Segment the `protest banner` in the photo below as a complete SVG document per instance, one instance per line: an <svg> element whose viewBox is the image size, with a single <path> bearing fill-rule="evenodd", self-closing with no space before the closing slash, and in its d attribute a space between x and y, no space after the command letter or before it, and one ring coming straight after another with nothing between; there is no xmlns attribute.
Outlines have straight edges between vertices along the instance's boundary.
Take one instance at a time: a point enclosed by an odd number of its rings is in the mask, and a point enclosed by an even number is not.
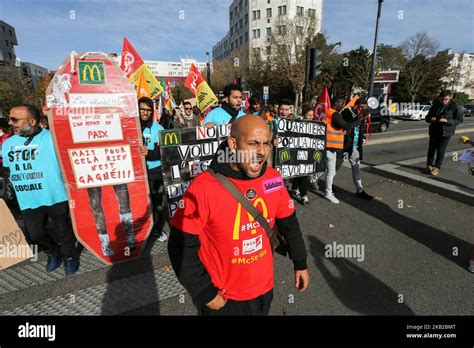
<svg viewBox="0 0 474 348"><path fill-rule="evenodd" d="M274 154L274 166L284 179L310 175L325 171L326 123L313 121L280 119L277 125L277 131L279 142Z"/></svg>
<svg viewBox="0 0 474 348"><path fill-rule="evenodd" d="M178 207L179 202L185 191L194 177L207 169L221 142L227 139L230 134L230 125L227 124L210 128L205 127L185 128L177 130L168 130L160 132L160 148L164 183L168 201L169 216L173 216Z"/></svg>
<svg viewBox="0 0 474 348"><path fill-rule="evenodd" d="M141 252L152 226L152 221L144 157L139 153L139 148L142 144L142 136L138 116L137 93L116 62L104 53L88 53L78 56L73 52L56 73L47 90L47 101L49 110L49 121L55 145L68 194L73 225L78 240L106 264L133 258Z"/></svg>
<svg viewBox="0 0 474 348"><path fill-rule="evenodd" d="M34 256L34 255L23 234L3 199L0 199L0 222L1 220L0 229L0 270L3 270Z"/></svg>

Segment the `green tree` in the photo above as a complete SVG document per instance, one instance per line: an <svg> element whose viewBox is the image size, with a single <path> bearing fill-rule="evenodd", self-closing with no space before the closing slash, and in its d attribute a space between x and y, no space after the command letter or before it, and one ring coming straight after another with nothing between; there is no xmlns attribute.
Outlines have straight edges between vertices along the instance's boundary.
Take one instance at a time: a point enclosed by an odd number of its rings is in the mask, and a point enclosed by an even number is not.
<svg viewBox="0 0 474 348"><path fill-rule="evenodd" d="M469 95L467 93L461 92L455 92L453 95L454 102L455 101L460 105L464 105L469 103L470 99Z"/></svg>
<svg viewBox="0 0 474 348"><path fill-rule="evenodd" d="M395 47L381 43L377 47L377 55L376 70L402 70L406 63L406 59L401 48L399 47Z"/></svg>
<svg viewBox="0 0 474 348"><path fill-rule="evenodd" d="M4 115L7 115L10 109L14 106L20 103L35 103L33 89L32 91L31 79L23 76L21 68L11 64L0 66L0 109Z"/></svg>

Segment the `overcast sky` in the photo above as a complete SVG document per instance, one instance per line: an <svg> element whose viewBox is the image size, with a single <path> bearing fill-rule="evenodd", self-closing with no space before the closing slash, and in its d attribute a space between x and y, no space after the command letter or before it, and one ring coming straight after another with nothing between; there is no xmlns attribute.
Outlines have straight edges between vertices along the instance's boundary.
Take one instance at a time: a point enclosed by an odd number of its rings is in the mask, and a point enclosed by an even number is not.
<svg viewBox="0 0 474 348"><path fill-rule="evenodd" d="M127 37L144 59L176 61L181 57L191 56L201 61L206 61L206 51L212 52L212 46L228 32L228 7L232 0L38 0L0 0L0 19L15 27L18 41L16 51L18 58L55 70L70 51L83 52L90 51L121 52L123 37ZM380 28L379 42L395 45L417 32L425 31L439 40L441 49L451 48L456 51L474 52L474 0L384 0ZM330 42L342 42L341 52L362 46L372 49L377 5L377 0L324 0L323 30L329 37Z"/></svg>

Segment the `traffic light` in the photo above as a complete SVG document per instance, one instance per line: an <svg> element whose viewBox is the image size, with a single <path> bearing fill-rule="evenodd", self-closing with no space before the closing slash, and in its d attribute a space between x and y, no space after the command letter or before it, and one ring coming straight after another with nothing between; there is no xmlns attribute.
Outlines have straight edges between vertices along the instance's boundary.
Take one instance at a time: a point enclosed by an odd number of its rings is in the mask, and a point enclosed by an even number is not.
<svg viewBox="0 0 474 348"><path fill-rule="evenodd" d="M308 80L313 81L321 72L320 68L322 64L321 57L321 51L314 48L310 48L309 51L309 73Z"/></svg>

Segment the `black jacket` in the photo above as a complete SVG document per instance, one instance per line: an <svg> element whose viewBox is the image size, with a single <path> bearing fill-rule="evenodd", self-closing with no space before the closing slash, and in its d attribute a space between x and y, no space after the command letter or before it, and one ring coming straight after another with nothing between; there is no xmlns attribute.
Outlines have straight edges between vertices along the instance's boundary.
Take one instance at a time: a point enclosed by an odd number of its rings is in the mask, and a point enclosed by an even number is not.
<svg viewBox="0 0 474 348"><path fill-rule="evenodd" d="M359 131L359 136L357 145L357 149L359 153L360 160L364 159L363 158L363 147L364 132L365 122L361 121L364 119L359 119L348 109L346 109L341 112L342 119L350 126L350 130L346 128L346 134L344 138L344 152L346 152L350 155L352 154L354 141L355 131L357 128Z"/></svg>
<svg viewBox="0 0 474 348"><path fill-rule="evenodd" d="M341 112L335 112L332 116L332 126L336 129L342 129L346 131L346 135L344 137L344 147L342 151L345 152L352 153L352 147L353 135L351 135L353 129L361 124L363 119L357 118L353 118L352 113L346 109ZM344 118L341 113L346 116ZM341 152L341 150L337 150L335 151ZM363 131L362 134L363 137ZM361 140L361 138L358 139Z"/></svg>
<svg viewBox="0 0 474 348"><path fill-rule="evenodd" d="M168 244L168 251L172 266L179 280L190 294L195 304L200 305L206 304L215 298L219 290L213 284L210 276L198 255L198 251L200 247L199 237L171 226L171 232ZM307 255L306 249L295 211L290 217L282 219L276 219L276 225L279 231L285 239L289 248L289 255L293 262L295 270L302 270L307 269L307 265L306 261ZM228 163L217 163L217 153L210 165L211 169L219 172L226 176L241 180L246 180L250 179L242 172L233 170ZM224 149L228 146L226 140L220 145L219 149ZM259 176L262 176L266 170L266 165L264 164Z"/></svg>
<svg viewBox="0 0 474 348"><path fill-rule="evenodd" d="M454 101L450 101L447 105L444 105L436 99L425 118L425 122L430 123L429 132L430 135L441 135L445 137L451 136L455 134L455 130L457 125L463 123L463 111L461 107L457 105ZM447 119L447 123L433 122L431 120L434 116L439 122L439 119L443 118Z"/></svg>

